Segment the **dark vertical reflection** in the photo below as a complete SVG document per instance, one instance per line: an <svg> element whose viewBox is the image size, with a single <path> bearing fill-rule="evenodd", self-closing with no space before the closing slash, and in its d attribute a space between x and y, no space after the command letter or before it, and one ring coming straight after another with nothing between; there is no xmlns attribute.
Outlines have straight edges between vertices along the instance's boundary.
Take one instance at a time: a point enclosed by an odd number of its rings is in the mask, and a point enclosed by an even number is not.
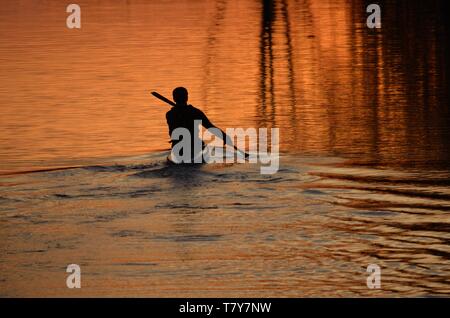
<svg viewBox="0 0 450 318"><path fill-rule="evenodd" d="M264 0L262 4L262 17L260 51L260 99L256 115L260 126L281 126L282 150L315 153L325 153L352 158L352 164L409 167L418 166L425 167L450 165L450 139L448 93L448 29L443 12L444 2L436 0L424 3L420 1L378 2L382 9L382 29L369 29L365 23L369 14L365 11L371 1L360 0L328 2L314 1Z"/></svg>
<svg viewBox="0 0 450 318"><path fill-rule="evenodd" d="M362 4L360 0L353 0L349 11L349 18L354 26L350 28L350 41L351 65L357 65L360 63L366 66L361 68L355 67L351 67L351 73L352 83L351 87L352 107L361 108L361 105L367 105L367 110L364 123L366 134L364 138L368 140L365 152L369 155L367 161L375 165L380 163L379 152L380 139L379 132L379 120L378 116L380 108L384 102L380 100L382 96L379 91L378 87L383 86L381 82L383 73L383 55L380 49L383 45L383 35L382 31L378 29L374 29L369 32L365 38L365 44L361 45L363 38L361 34L361 28L356 26L358 21L364 23L366 18L366 5ZM359 89L361 87L363 91Z"/></svg>
<svg viewBox="0 0 450 318"><path fill-rule="evenodd" d="M294 128L293 133L296 133L296 116L297 112L296 105L295 80L295 75L293 60L293 49L291 33L291 29L288 4L286 0L281 0L281 14L284 26L284 31L286 38L287 63L288 67L288 81L290 104L290 108L291 122Z"/></svg>
<svg viewBox="0 0 450 318"><path fill-rule="evenodd" d="M261 69L261 79L260 83L261 89L261 98L260 113L262 121L260 125L265 126L269 124L276 126L275 113L274 79L274 70L273 61L274 57L273 48L273 25L275 18L275 5L274 0L263 0L262 18L261 41L260 49L261 55L260 67Z"/></svg>
<svg viewBox="0 0 450 318"><path fill-rule="evenodd" d="M409 1L393 2L381 1L383 26L379 31L362 28L360 34L364 50L363 67L365 71L363 77L367 84L364 94L371 114L368 142L372 142L372 150L370 159L381 165L419 166L448 165L450 157L448 150L450 145L449 122L448 85L448 63L445 57L449 52L446 46L448 31L445 21L442 1ZM356 16L352 23L355 27L366 15ZM362 1L363 8L371 1ZM353 9L359 9L356 4Z"/></svg>
<svg viewBox="0 0 450 318"><path fill-rule="evenodd" d="M211 69L214 60L216 56L218 36L220 33L222 24L225 17L226 8L227 4L227 0L217 0L215 7L215 13L212 18L211 25L208 29L207 37L206 50L206 56L204 64L204 74L203 97L202 101L204 106L207 107L209 99L208 93L209 87L209 83L211 79L212 74Z"/></svg>

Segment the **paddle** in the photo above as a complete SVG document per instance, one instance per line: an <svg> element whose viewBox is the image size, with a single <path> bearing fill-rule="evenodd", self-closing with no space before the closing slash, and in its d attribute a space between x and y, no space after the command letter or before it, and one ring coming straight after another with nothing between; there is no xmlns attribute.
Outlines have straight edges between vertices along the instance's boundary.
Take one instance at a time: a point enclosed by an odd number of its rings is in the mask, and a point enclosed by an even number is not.
<svg viewBox="0 0 450 318"><path fill-rule="evenodd" d="M152 94L152 95L161 100L172 106L176 106L176 104L172 101L160 94L154 91L150 93ZM249 154L239 149L234 145L233 144L233 148L237 151L243 154L246 159L249 157Z"/></svg>
<svg viewBox="0 0 450 318"><path fill-rule="evenodd" d="M154 92L151 92L152 95L161 100L167 103L172 106L176 106L176 104L172 101L158 93L153 91Z"/></svg>

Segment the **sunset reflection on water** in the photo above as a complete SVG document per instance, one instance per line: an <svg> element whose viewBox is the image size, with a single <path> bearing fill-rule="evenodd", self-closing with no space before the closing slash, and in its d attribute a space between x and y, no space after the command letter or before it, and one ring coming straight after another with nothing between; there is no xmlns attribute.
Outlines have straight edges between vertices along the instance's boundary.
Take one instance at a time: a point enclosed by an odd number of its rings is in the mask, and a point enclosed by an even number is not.
<svg viewBox="0 0 450 318"><path fill-rule="evenodd" d="M66 29L65 5L58 1L5 1L0 7L0 234L0 296L151 296L155 297L334 296L422 296L449 295L449 264L450 156L448 30L442 8L444 1L382 2L382 29L367 29L366 1L272 0L77 1L82 10L82 29ZM187 86L192 104L203 110L218 127L278 127L280 131L280 169L275 175L263 176L255 165L207 165L199 167L172 167L165 164L169 141L165 115L169 107L149 94L153 90L169 97L174 87ZM64 285L67 262L80 262L84 286L76 295ZM366 267L373 262L383 269L383 290L369 290L365 284Z"/></svg>
<svg viewBox="0 0 450 318"><path fill-rule="evenodd" d="M356 0L352 5L345 1L247 1L151 2L133 1L112 4L108 1L80 2L83 12L82 30L66 29L64 8L56 2L41 3L7 1L2 8L0 53L2 60L0 98L2 103L0 125L1 168L2 172L84 163L90 160L141 154L168 148L165 115L168 107L148 95L152 89L169 96L173 88L182 84L189 88L191 103L204 110L218 127L280 127L281 151L356 157L360 162L378 165L448 165L449 115L446 72L449 64L444 58L446 33L437 17L429 18L439 5L433 2L423 8L419 4L406 8L401 5L385 4L382 29L371 30L366 27L364 6ZM424 19L415 19L414 11L423 9ZM401 11L403 19L395 19Z"/></svg>

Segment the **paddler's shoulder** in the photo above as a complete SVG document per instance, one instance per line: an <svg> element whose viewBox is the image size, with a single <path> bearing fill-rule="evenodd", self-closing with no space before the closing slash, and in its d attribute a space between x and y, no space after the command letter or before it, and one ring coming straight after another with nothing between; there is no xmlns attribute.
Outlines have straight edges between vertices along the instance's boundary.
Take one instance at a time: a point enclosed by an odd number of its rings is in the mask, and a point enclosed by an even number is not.
<svg viewBox="0 0 450 318"><path fill-rule="evenodd" d="M195 107L192 105L188 105L189 111L190 111L195 114L203 114L203 112L199 109Z"/></svg>
<svg viewBox="0 0 450 318"><path fill-rule="evenodd" d="M179 113L182 114L201 114L202 112L201 110L189 104L190 105L182 106L175 106L170 109L166 114L166 117L175 114Z"/></svg>
<svg viewBox="0 0 450 318"><path fill-rule="evenodd" d="M166 115L182 112L186 110L186 106L174 106L168 111L167 111Z"/></svg>

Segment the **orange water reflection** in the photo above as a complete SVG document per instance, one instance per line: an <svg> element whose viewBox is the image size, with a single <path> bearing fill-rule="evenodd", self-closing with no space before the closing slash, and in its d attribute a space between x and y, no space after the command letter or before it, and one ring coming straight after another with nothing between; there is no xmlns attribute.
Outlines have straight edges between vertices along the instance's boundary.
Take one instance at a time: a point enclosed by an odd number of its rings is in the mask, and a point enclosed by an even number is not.
<svg viewBox="0 0 450 318"><path fill-rule="evenodd" d="M385 4L383 8L383 29L374 31L366 29L364 5L359 1L218 1L131 1L115 3L108 1L79 1L82 11L82 30L70 30L65 27L65 8L59 2L5 1L0 12L0 55L2 62L0 77L0 171L4 171L82 164L93 158L108 158L148 152L169 147L164 115L167 107L148 96L151 89L169 95L174 86L185 85L191 90L191 103L205 110L216 124L222 127L277 126L281 128L281 150L293 152L350 156L359 163L406 166L449 165L449 111L447 94L446 29L441 25L438 2L422 5ZM416 14L419 10L424 18L417 19Z"/></svg>

